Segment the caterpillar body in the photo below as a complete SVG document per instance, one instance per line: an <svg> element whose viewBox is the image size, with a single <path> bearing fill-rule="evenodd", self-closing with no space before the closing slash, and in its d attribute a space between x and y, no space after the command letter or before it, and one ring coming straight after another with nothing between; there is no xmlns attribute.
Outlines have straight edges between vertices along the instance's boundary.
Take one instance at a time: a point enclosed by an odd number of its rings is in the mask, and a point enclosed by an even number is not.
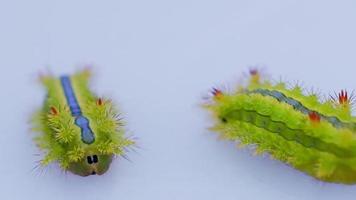
<svg viewBox="0 0 356 200"><path fill-rule="evenodd" d="M297 85L293 88L287 88L285 83L272 84L269 80L262 80L259 73L255 70L251 70L249 83L245 86L240 86L236 91L229 93L213 88L212 93L212 100L204 105L213 115L217 122L212 129L220 134L222 138L239 142L241 146L248 145L253 145L257 154L268 153L271 157L286 163L320 180L337 183L356 184L356 117L352 116L352 99L344 89L337 96L322 102L317 94L304 95L301 87Z"/></svg>
<svg viewBox="0 0 356 200"><path fill-rule="evenodd" d="M33 129L39 133L34 139L38 147L45 152L45 156L40 162L42 166L46 166L51 163L57 162L62 169L81 176L98 175L102 175L108 170L114 156L124 156L126 147L134 146L134 141L127 138L124 133L123 126L117 110L111 101L107 99L100 98L89 90L90 70L84 70L71 76L64 75L59 78L51 76L42 76L41 80L47 91L47 96L42 107L33 117Z"/></svg>

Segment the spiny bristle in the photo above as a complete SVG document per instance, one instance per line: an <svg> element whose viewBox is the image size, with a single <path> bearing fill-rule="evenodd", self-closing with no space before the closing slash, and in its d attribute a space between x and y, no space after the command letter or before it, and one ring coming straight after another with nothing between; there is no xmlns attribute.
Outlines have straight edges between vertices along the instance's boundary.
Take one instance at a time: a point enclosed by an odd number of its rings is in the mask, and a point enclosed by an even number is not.
<svg viewBox="0 0 356 200"><path fill-rule="evenodd" d="M81 160L84 156L85 152L84 149L78 146L78 147L73 148L72 150L68 151L67 155L70 161L77 162Z"/></svg>
<svg viewBox="0 0 356 200"><path fill-rule="evenodd" d="M256 68L250 68L249 72L251 76L254 76L259 74L258 69Z"/></svg>
<svg viewBox="0 0 356 200"><path fill-rule="evenodd" d="M224 93L220 90L216 88L213 88L211 92L213 96L218 98L222 96L223 94Z"/></svg>
<svg viewBox="0 0 356 200"><path fill-rule="evenodd" d="M256 68L250 68L249 72L251 77L250 82L253 84L259 84L260 82L260 74L258 69Z"/></svg>

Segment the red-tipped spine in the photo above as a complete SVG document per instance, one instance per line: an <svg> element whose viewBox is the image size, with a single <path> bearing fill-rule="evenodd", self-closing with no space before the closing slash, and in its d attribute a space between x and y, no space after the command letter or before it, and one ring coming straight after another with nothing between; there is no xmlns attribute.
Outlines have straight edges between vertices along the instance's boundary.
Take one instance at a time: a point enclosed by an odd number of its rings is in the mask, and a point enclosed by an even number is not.
<svg viewBox="0 0 356 200"><path fill-rule="evenodd" d="M314 111L313 111L309 113L309 119L314 123L319 123L321 119L320 115L316 112Z"/></svg>
<svg viewBox="0 0 356 200"><path fill-rule="evenodd" d="M50 114L54 115L58 115L58 110L53 106L51 107L50 108Z"/></svg>
<svg viewBox="0 0 356 200"><path fill-rule="evenodd" d="M102 98L99 98L97 101L97 105L100 106L104 105L103 104L103 102Z"/></svg>
<svg viewBox="0 0 356 200"><path fill-rule="evenodd" d="M223 92L220 90L216 88L213 88L211 92L212 94L215 98L219 98L223 96Z"/></svg>
<svg viewBox="0 0 356 200"><path fill-rule="evenodd" d="M340 104L343 105L349 105L349 101L348 92L345 90L341 90L341 91L338 95L338 99Z"/></svg>

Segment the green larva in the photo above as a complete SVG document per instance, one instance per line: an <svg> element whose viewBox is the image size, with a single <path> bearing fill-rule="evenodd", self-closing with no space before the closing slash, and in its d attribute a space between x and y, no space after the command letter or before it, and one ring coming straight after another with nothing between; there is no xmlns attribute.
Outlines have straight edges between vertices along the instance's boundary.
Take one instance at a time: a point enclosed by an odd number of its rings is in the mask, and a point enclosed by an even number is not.
<svg viewBox="0 0 356 200"><path fill-rule="evenodd" d="M58 163L63 170L68 171L81 176L96 175L102 175L108 170L114 156L124 156L126 148L134 145L134 141L125 137L123 126L117 110L111 101L107 99L100 98L90 91L89 86L90 70L84 70L71 76L63 76L59 78L51 76L42 76L41 80L47 91L47 96L42 107L33 117L33 129L38 133L35 139L37 146L46 154L41 161L41 165L44 166L54 162Z"/></svg>
<svg viewBox="0 0 356 200"><path fill-rule="evenodd" d="M235 92L229 93L213 88L212 100L204 105L213 115L217 122L212 129L220 134L222 138L239 142L242 146L247 145L254 145L257 154L268 153L272 157L323 181L348 184L356 184L356 117L351 115L353 97L348 95L347 91L341 91L337 96L322 102L316 94L304 95L302 90L299 86L289 89L282 82L274 84L267 80L262 81L259 72L252 69L249 83L245 86L240 86Z"/></svg>

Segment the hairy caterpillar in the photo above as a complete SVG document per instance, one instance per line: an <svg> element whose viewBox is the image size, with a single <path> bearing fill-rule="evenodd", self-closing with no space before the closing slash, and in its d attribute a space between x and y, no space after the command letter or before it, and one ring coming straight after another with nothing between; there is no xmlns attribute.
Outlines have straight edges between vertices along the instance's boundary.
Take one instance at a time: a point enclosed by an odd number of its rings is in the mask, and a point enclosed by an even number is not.
<svg viewBox="0 0 356 200"><path fill-rule="evenodd" d="M230 93L214 88L212 92L212 100L204 105L213 115L217 122L212 129L220 134L222 138L239 142L242 146L247 145L254 145L257 154L268 153L271 157L286 163L320 180L337 183L356 184L356 118L351 114L353 99L353 95L349 96L347 92L343 90L337 96L322 102L317 94L304 95L300 86L288 89L285 83L281 82L274 84L267 80L262 80L257 70L251 70L249 83L245 86L241 86L235 91Z"/></svg>
<svg viewBox="0 0 356 200"><path fill-rule="evenodd" d="M108 170L114 156L123 156L125 152L125 148L134 144L134 142L124 136L124 131L122 127L122 123L117 110L110 100L100 98L90 91L89 86L90 70L84 70L71 76L62 76L58 78L51 76L42 76L41 80L47 91L47 97L41 109L33 116L33 129L39 133L34 139L38 147L45 152L45 156L40 162L43 167L53 162L57 162L63 170L68 171L81 176L98 175L102 175Z"/></svg>

